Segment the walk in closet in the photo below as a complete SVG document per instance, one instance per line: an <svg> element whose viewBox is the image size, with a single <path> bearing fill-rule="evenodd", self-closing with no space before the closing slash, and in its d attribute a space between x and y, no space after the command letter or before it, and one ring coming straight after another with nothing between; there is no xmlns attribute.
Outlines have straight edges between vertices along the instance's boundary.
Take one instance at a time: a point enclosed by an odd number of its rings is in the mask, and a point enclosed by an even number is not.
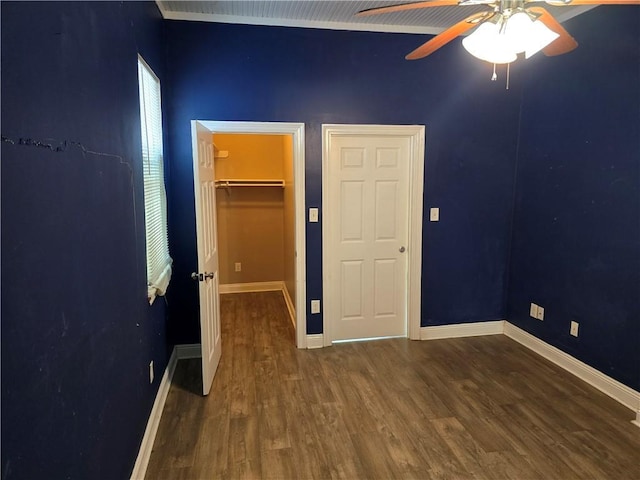
<svg viewBox="0 0 640 480"><path fill-rule="evenodd" d="M270 290L281 289L291 303L295 300L295 214L293 160L292 135L242 134L214 134L218 240L221 293L228 292Z"/></svg>

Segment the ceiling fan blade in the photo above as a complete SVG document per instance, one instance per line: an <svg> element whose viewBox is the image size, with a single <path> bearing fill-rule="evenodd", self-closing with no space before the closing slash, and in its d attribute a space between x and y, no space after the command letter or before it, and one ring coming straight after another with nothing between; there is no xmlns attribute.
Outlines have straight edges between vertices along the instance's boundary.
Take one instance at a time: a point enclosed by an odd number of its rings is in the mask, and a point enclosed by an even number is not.
<svg viewBox="0 0 640 480"><path fill-rule="evenodd" d="M527 10L540 15L538 19L550 29L560 35L559 37L542 50L545 55L550 56L560 55L571 51L577 48L578 44L576 41L548 11L541 7L530 7Z"/></svg>
<svg viewBox="0 0 640 480"><path fill-rule="evenodd" d="M544 0L549 4L553 6L564 6L587 5L640 5L640 0L565 0Z"/></svg>
<svg viewBox="0 0 640 480"><path fill-rule="evenodd" d="M416 2L372 8L360 11L355 16L361 17L394 12L434 7L449 6L455 6L459 4L461 0L434 0L428 1Z"/></svg>
<svg viewBox="0 0 640 480"><path fill-rule="evenodd" d="M495 14L490 10L489 12L482 12L472 15L448 28L410 53L405 58L408 60L414 60L424 58L451 41L463 33L479 24L483 20Z"/></svg>

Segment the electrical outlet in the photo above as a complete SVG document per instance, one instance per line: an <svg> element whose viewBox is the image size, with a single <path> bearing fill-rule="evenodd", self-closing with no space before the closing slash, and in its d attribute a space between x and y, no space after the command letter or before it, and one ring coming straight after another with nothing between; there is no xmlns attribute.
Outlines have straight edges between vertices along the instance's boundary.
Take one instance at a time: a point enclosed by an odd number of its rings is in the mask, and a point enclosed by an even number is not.
<svg viewBox="0 0 640 480"><path fill-rule="evenodd" d="M154 363L152 360L149 365L149 383L152 384L154 379Z"/></svg>
<svg viewBox="0 0 640 480"><path fill-rule="evenodd" d="M534 318L537 318L538 314L538 305L534 303L531 303L530 306L530 316Z"/></svg>
<svg viewBox="0 0 640 480"><path fill-rule="evenodd" d="M544 319L544 309L542 306L538 306L537 309L537 313L536 318L539 320L543 321Z"/></svg>
<svg viewBox="0 0 640 480"><path fill-rule="evenodd" d="M570 332L571 335L575 337L578 337L579 322L571 321Z"/></svg>
<svg viewBox="0 0 640 480"><path fill-rule="evenodd" d="M320 313L320 300L311 300L311 313L314 314Z"/></svg>
<svg viewBox="0 0 640 480"><path fill-rule="evenodd" d="M309 222L311 223L315 223L319 221L319 209L316 207L311 207L313 208L309 208Z"/></svg>
<svg viewBox="0 0 640 480"><path fill-rule="evenodd" d="M439 220L439 208L437 207L434 207L430 208L430 221L434 222L438 222Z"/></svg>
<svg viewBox="0 0 640 480"><path fill-rule="evenodd" d="M236 262L235 265L235 272L241 272L242 269L241 262Z"/></svg>

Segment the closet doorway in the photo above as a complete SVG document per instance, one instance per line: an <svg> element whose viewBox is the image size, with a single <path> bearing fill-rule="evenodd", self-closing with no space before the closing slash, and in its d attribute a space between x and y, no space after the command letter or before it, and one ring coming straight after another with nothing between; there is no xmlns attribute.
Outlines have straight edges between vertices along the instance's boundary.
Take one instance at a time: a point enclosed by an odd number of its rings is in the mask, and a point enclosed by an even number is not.
<svg viewBox="0 0 640 480"><path fill-rule="evenodd" d="M281 290L296 331L296 344L298 348L306 348L306 309L304 167L304 123L196 121L211 133L214 145L217 223L217 236L219 249L220 293L255 291Z"/></svg>

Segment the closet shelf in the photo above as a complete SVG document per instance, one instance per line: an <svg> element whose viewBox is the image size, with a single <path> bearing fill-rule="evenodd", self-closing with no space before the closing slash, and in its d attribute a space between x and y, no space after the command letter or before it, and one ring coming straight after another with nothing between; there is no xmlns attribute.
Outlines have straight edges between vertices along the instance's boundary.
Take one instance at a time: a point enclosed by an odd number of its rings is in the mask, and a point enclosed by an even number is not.
<svg viewBox="0 0 640 480"><path fill-rule="evenodd" d="M227 150L220 150L218 146L214 143L213 142L214 150L214 159L224 159L229 157L229 151Z"/></svg>
<svg viewBox="0 0 640 480"><path fill-rule="evenodd" d="M285 184L284 180L251 179L220 179L215 181L216 188L244 187L277 187L284 188Z"/></svg>

